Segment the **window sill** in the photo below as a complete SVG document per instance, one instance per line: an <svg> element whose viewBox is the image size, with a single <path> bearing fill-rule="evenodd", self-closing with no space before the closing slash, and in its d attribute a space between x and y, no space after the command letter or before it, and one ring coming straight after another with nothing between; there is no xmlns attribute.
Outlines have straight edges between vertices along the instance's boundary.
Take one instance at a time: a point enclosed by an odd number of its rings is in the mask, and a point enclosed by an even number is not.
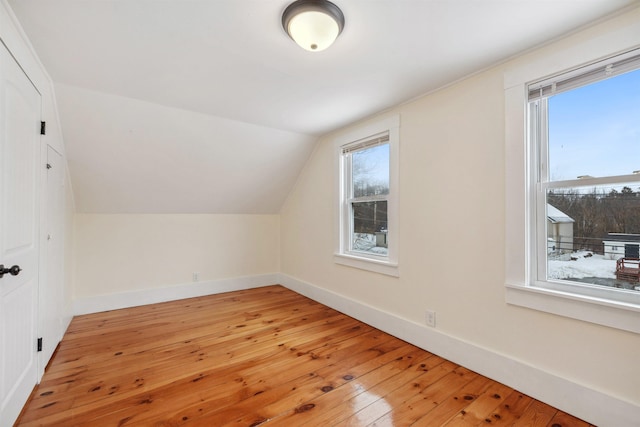
<svg viewBox="0 0 640 427"><path fill-rule="evenodd" d="M343 265L369 271L395 277L399 277L399 268L397 263L372 259L348 254L342 254L336 253L334 256L334 262Z"/></svg>
<svg viewBox="0 0 640 427"><path fill-rule="evenodd" d="M585 296L537 287L506 284L506 303L580 320L640 334L640 306L594 297Z"/></svg>

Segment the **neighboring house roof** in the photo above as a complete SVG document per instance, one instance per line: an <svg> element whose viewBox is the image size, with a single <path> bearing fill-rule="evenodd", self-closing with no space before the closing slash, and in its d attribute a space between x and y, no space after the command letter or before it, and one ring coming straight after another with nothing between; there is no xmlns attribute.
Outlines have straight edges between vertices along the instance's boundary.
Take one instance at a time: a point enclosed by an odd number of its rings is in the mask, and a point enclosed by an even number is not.
<svg viewBox="0 0 640 427"><path fill-rule="evenodd" d="M576 221L563 212L551 205L547 203L547 216L548 220L552 223L572 223Z"/></svg>
<svg viewBox="0 0 640 427"><path fill-rule="evenodd" d="M602 240L605 242L619 242L632 243L636 243L640 242L640 234L620 233L607 233L607 236Z"/></svg>

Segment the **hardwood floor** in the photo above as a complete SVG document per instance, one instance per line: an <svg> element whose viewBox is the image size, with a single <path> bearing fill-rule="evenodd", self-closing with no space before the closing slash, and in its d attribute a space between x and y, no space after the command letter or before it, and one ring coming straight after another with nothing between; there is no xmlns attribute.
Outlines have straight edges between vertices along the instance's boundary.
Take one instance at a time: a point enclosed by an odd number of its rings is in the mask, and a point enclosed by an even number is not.
<svg viewBox="0 0 640 427"><path fill-rule="evenodd" d="M24 409L17 425L94 426L441 426L590 426L584 422L458 365L425 351L282 287L273 286L255 289L81 316L74 318L42 380Z"/></svg>

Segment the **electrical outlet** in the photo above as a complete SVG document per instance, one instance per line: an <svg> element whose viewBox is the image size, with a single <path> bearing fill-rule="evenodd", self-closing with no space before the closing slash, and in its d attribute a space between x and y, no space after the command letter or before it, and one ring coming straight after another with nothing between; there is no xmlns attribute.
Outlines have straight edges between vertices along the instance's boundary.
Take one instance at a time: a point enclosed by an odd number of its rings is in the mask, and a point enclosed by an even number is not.
<svg viewBox="0 0 640 427"><path fill-rule="evenodd" d="M198 272L193 272L192 274L192 278L193 282L198 282L199 280L200 273Z"/></svg>
<svg viewBox="0 0 640 427"><path fill-rule="evenodd" d="M434 327L436 326L436 312L431 310L427 310L426 313L426 322L427 326Z"/></svg>

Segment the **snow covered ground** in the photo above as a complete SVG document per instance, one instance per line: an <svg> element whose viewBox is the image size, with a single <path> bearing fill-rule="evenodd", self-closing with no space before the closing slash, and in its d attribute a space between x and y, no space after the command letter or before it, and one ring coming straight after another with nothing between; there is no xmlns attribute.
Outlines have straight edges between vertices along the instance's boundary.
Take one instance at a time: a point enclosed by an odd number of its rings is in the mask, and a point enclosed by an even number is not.
<svg viewBox="0 0 640 427"><path fill-rule="evenodd" d="M386 247L376 246L376 236L373 234L358 233L354 233L353 249L360 251L368 252L379 255L388 255L388 250Z"/></svg>
<svg viewBox="0 0 640 427"><path fill-rule="evenodd" d="M548 274L549 278L558 279L580 279L588 277L594 277L615 279L616 264L616 260L606 259L603 255L593 254L590 252L577 252L570 255L577 260L548 260Z"/></svg>
<svg viewBox="0 0 640 427"><path fill-rule="evenodd" d="M583 251L570 254L571 259L563 260L548 259L548 275L550 279L558 279L571 280L605 286L622 288L640 291L640 285L637 283L631 283L617 280L615 275L616 267L616 260L609 259L602 255L594 254L590 252Z"/></svg>

